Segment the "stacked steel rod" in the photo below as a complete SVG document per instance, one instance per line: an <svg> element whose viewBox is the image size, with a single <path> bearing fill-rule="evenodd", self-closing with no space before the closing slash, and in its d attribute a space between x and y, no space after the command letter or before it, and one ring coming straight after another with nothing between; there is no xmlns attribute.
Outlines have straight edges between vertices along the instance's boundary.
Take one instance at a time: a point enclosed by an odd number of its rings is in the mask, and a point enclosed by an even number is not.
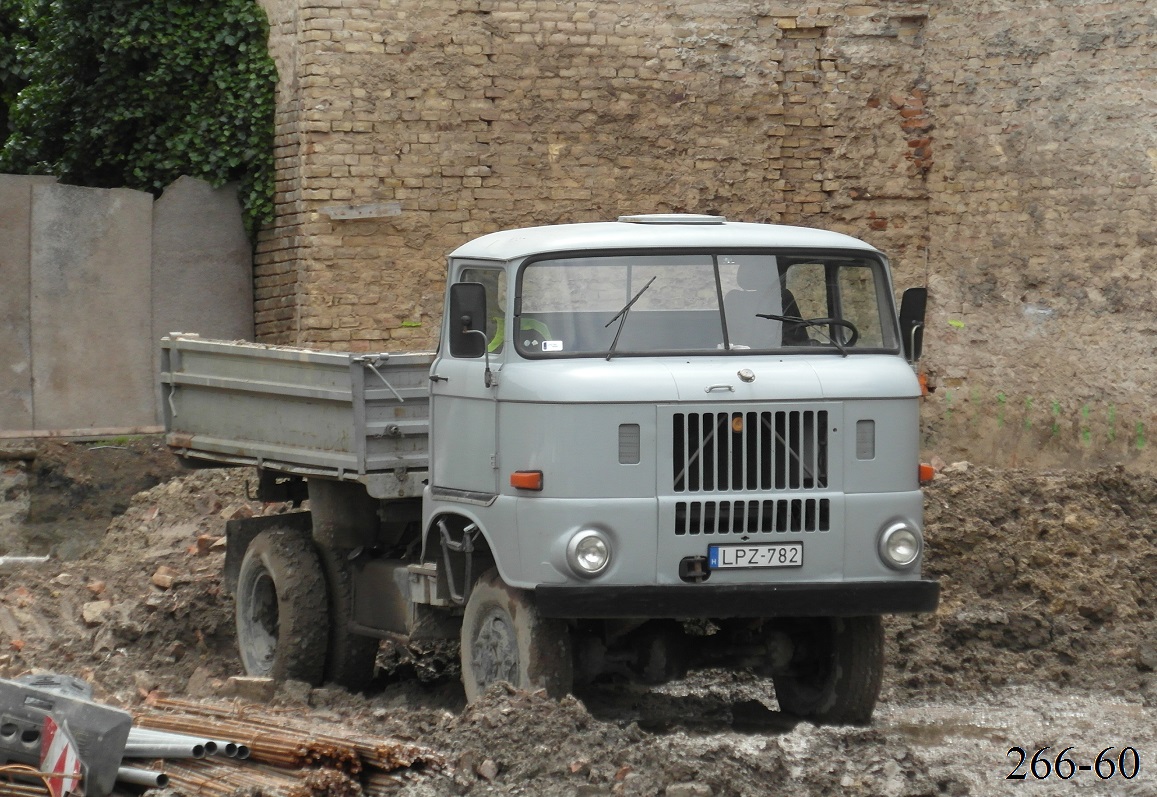
<svg viewBox="0 0 1157 797"><path fill-rule="evenodd" d="M432 751L407 743L364 734L321 733L317 725L256 706L239 704L217 705L161 698L150 701L151 709L137 713L124 751L120 782L147 787L167 785L181 794L202 797L224 797L242 790L276 794L329 792L341 793L340 784L362 780L358 784L368 796L395 792L402 778L416 777L411 768L438 771L445 767L444 759ZM45 797L47 792L43 785L0 778L0 797Z"/></svg>
<svg viewBox="0 0 1157 797"><path fill-rule="evenodd" d="M0 781L0 797L44 797L50 792L42 785L38 785L5 781Z"/></svg>
<svg viewBox="0 0 1157 797"><path fill-rule="evenodd" d="M166 761L164 769L169 778L169 786L179 793L204 797L226 797L240 790L254 790L258 793L273 794L285 794L301 784L308 771L282 769L265 764L248 763L243 766L229 764L218 760L206 759L196 760L184 759L179 761Z"/></svg>
<svg viewBox="0 0 1157 797"><path fill-rule="evenodd" d="M48 790L42 778L39 782L34 782L41 777L35 767L20 765L5 765L0 767L0 797L43 797L48 794ZM11 779L18 776L29 778L31 782L18 782Z"/></svg>
<svg viewBox="0 0 1157 797"><path fill-rule="evenodd" d="M208 797L225 797L239 789L258 789L270 794L285 794L315 779L364 778L366 794L384 793L397 788L396 773L414 766L437 771L446 765L443 759L431 751L406 743L363 734L336 734L320 732L316 724L307 723L283 713L243 704L208 704L169 698L154 698L148 710L136 713L132 738L163 743L169 738L227 740L248 751L249 760L244 762L209 756L201 758L185 755L179 760L165 759L161 770L169 777L169 785L180 793Z"/></svg>
<svg viewBox="0 0 1157 797"><path fill-rule="evenodd" d="M414 745L361 734L336 735L319 732L316 726L307 726L285 715L262 711L251 705L215 705L159 697L150 704L161 712L139 713L136 718L137 726L187 734L229 739L248 746L253 760L285 767L325 766L356 774L367 768L386 772L415 766L440 767L444 762L436 754Z"/></svg>

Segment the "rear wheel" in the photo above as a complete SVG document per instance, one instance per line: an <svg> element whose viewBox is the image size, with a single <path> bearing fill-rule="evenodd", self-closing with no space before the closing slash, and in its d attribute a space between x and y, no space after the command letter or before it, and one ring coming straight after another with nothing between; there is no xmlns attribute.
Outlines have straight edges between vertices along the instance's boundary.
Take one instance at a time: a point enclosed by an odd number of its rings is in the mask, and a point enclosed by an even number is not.
<svg viewBox="0 0 1157 797"><path fill-rule="evenodd" d="M283 528L261 531L250 543L241 563L236 594L235 617L238 643L243 666L248 675L278 680L293 679L316 685L323 680L329 629L325 579L320 561L312 542L301 532Z"/></svg>
<svg viewBox="0 0 1157 797"><path fill-rule="evenodd" d="M884 637L880 617L855 617L851 618L818 618L810 621L792 636L796 647L789 673L773 676L777 699L782 711L822 724L867 724L870 720L881 688L884 660Z"/></svg>
<svg viewBox="0 0 1157 797"><path fill-rule="evenodd" d="M365 690L374 678L376 657L380 646L380 639L354 633L350 629L353 617L353 575L350 550L321 547L320 555L329 589L329 603L330 609L328 645L325 668L325 680L340 685L351 691Z"/></svg>
<svg viewBox="0 0 1157 797"><path fill-rule="evenodd" d="M518 688L531 691L543 689L552 697L563 697L573 687L573 667L569 632L564 621L540 617L529 593L506 586L493 568L478 579L472 590L464 611L461 634L461 659L462 677L467 699L472 702L494 683L505 681Z"/></svg>

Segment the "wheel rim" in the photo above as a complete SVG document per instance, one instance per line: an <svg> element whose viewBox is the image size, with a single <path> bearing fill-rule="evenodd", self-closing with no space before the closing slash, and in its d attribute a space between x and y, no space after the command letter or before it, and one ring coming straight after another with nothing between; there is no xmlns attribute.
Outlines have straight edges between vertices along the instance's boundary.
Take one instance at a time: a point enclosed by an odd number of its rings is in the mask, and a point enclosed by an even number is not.
<svg viewBox="0 0 1157 797"><path fill-rule="evenodd" d="M245 615L248 644L243 647L247 652L247 670L253 675L267 674L272 669L278 637L279 615L275 583L268 572L263 572L253 581L248 594L248 610Z"/></svg>
<svg viewBox="0 0 1157 797"><path fill-rule="evenodd" d="M480 620L472 649L471 660L476 680L480 687L484 688L499 681L505 681L518 686L519 656L517 636L511 619L505 611L495 607L484 614Z"/></svg>

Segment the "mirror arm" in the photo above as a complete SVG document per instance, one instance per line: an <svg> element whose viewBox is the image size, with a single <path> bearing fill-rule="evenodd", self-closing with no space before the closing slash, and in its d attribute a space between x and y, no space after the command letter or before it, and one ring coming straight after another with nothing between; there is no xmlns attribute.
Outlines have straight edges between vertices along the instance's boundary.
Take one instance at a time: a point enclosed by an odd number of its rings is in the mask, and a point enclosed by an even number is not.
<svg viewBox="0 0 1157 797"><path fill-rule="evenodd" d="M489 340L483 330L463 329L464 334L480 334L483 338L483 348L485 365L484 376L484 385L488 388L493 387L497 381L494 376L490 366L489 357Z"/></svg>
<svg viewBox="0 0 1157 797"><path fill-rule="evenodd" d="M919 360L919 355L916 349L916 339L917 333L922 331L924 324L918 322L912 324L909 334L908 349L909 357L909 361L914 364Z"/></svg>

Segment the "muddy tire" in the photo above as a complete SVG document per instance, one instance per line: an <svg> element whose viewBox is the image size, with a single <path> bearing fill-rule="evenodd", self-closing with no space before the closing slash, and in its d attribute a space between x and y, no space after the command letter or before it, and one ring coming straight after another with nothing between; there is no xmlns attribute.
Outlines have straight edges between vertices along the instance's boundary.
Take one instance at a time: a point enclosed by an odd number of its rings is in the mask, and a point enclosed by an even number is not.
<svg viewBox="0 0 1157 797"><path fill-rule="evenodd" d="M330 629L325 667L325 680L341 686L351 691L360 691L368 687L374 677L376 656L380 646L380 639L353 633L350 629L353 611L353 578L349 551L322 547L319 551L329 590Z"/></svg>
<svg viewBox="0 0 1157 797"><path fill-rule="evenodd" d="M654 685L662 684L684 677L687 673L687 642L678 623L666 622L652 625L639 637L637 645L636 669L644 683Z"/></svg>
<svg viewBox="0 0 1157 797"><path fill-rule="evenodd" d="M507 587L493 569L480 577L472 590L464 611L461 634L461 659L462 679L468 701L474 701L492 684L503 681L517 688L530 691L543 689L552 697L562 697L572 689L574 675L569 631L564 621L540 617L528 592Z"/></svg>
<svg viewBox="0 0 1157 797"><path fill-rule="evenodd" d="M884 663L884 640L883 627L879 617L817 619L810 622L797 641L799 655L792 665L793 674L773 676L776 694L781 710L819 724L866 724L870 721L881 687Z"/></svg>
<svg viewBox="0 0 1157 797"><path fill-rule="evenodd" d="M320 684L324 675L329 625L325 578L320 560L310 539L298 531L281 528L266 530L254 537L248 547L241 563L236 594L235 617L238 644L244 669L249 676L299 680L315 685Z"/></svg>

